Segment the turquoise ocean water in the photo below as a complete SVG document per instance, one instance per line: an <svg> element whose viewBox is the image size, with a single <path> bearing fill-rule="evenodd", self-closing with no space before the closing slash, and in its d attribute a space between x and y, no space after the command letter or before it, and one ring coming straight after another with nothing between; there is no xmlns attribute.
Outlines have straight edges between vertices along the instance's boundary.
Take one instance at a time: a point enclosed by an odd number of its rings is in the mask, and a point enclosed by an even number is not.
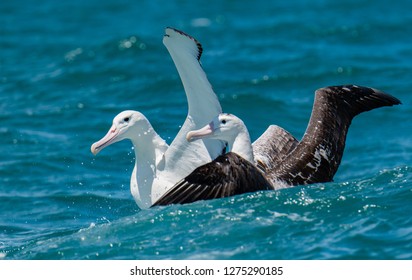
<svg viewBox="0 0 412 280"><path fill-rule="evenodd" d="M0 1L0 259L384 259L412 259L412 108L412 1L397 2L356 0L349 1L305 0L279 1L133 1L129 0L51 1ZM129 191L129 182L134 160L130 142L116 143L95 157L90 153L90 145L106 133L114 116L125 109L135 109L144 113L161 136L170 143L184 120L187 110L186 100L178 74L162 41L166 26L178 28L196 37L204 45L202 64L221 102L224 111L243 118L254 140L271 124L279 124L300 139L304 132L311 112L315 89L326 86L352 83L381 89L401 99L404 105L371 111L356 117L349 131L345 153L334 182L247 194L229 198L141 210L135 204Z"/></svg>

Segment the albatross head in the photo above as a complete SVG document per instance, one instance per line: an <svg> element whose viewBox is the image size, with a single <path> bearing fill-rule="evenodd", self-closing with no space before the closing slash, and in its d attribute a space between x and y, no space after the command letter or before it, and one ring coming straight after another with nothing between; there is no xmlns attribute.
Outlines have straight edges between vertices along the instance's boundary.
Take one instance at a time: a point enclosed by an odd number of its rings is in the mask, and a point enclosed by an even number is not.
<svg viewBox="0 0 412 280"><path fill-rule="evenodd" d="M193 141L199 139L204 139L206 138L220 140L226 142L228 151L236 153L254 165L254 158L252 146L248 130L247 129L242 120L235 116L230 114L225 114L223 113L214 118L209 124L202 128L198 130L190 131L187 133L186 138L189 141Z"/></svg>
<svg viewBox="0 0 412 280"><path fill-rule="evenodd" d="M111 127L105 136L100 140L94 143L91 147L91 152L95 155L103 149L108 146L116 142L126 139L133 139L134 136L139 133L139 128L142 128L142 134L144 129L148 129L147 127L148 121L142 113L136 111L128 110L120 113L113 119L113 123Z"/></svg>
<svg viewBox="0 0 412 280"><path fill-rule="evenodd" d="M231 114L222 113L213 119L209 124L198 130L194 130L187 133L186 138L189 142L199 139L215 139L224 141L231 144L234 140L244 128L245 127L243 121L237 117Z"/></svg>

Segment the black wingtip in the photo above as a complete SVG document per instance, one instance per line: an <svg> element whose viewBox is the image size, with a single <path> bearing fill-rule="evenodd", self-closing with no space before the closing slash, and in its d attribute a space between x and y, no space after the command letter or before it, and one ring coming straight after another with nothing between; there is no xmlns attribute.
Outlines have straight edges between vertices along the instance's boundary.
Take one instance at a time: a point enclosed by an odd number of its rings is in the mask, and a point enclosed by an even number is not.
<svg viewBox="0 0 412 280"><path fill-rule="evenodd" d="M379 90L373 88L355 85L350 84L350 85L331 86L320 89L317 91L327 93L328 96L337 102L337 100L341 100L347 105L348 105L354 116L363 112L364 112L381 107L388 106L392 106L401 104L401 101L397 98L391 95Z"/></svg>
<svg viewBox="0 0 412 280"><path fill-rule="evenodd" d="M374 93L377 97L381 98L381 100L386 102L387 104L387 106L399 105L403 103L397 98L389 94L379 90L372 88L371 88L374 92Z"/></svg>
<svg viewBox="0 0 412 280"><path fill-rule="evenodd" d="M168 29L170 29L182 35L187 37L193 41L194 41L197 46L198 52L196 57L199 62L203 52L203 48L201 44L197 39L190 35L180 30L169 26L170 27L166 27L166 31ZM170 35L166 34L163 36L170 37Z"/></svg>

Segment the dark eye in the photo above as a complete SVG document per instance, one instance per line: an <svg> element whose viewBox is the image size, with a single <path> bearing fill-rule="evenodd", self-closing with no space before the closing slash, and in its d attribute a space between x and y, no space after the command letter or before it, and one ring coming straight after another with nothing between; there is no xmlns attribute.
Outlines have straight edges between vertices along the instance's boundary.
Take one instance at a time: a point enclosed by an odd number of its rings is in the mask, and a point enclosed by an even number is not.
<svg viewBox="0 0 412 280"><path fill-rule="evenodd" d="M226 120L222 120L221 122L222 124L226 124Z"/></svg>
<svg viewBox="0 0 412 280"><path fill-rule="evenodd" d="M125 117L124 120L124 122L127 122L131 119L129 117Z"/></svg>

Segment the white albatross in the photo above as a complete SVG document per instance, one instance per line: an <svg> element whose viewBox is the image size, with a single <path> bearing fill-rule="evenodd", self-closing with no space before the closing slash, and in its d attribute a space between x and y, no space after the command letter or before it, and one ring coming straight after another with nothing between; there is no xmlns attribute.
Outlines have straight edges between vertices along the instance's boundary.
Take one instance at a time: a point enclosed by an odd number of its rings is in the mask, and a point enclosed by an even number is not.
<svg viewBox="0 0 412 280"><path fill-rule="evenodd" d="M333 181L333 177L339 166L343 154L347 132L353 118L360 113L384 106L390 106L400 104L399 100L392 96L371 88L349 85L322 88L316 91L312 114L304 136L298 143L284 131L285 141L278 142L279 136L279 127L268 128L264 136L267 150L263 152L260 146L260 155L261 161L256 161L254 154L255 147L252 146L248 131L242 120L233 115L227 114L220 114L207 125L199 130L191 131L187 134L188 141L208 138L227 142L230 153L220 156L213 161L197 168L188 176L179 182L159 199L154 205L182 204L197 201L224 197L261 190L270 190L298 185ZM286 150L290 151L286 154L278 152ZM270 141L271 137L276 141Z"/></svg>
<svg viewBox="0 0 412 280"><path fill-rule="evenodd" d="M145 116L141 112L128 110L120 113L114 118L112 126L104 137L91 146L92 153L96 154L109 145L124 139L130 139L133 143L136 159L130 182L131 192L136 203L142 209L148 208L160 197L172 187L175 183L189 174L197 167L211 161L221 154L225 147L223 142L210 140L191 142L187 142L185 138L187 133L191 130L197 129L208 123L213 117L222 112L220 104L200 64L200 59L202 52L202 47L197 40L181 31L171 28L166 28L163 42L170 54L176 67L184 87L188 103L188 113L186 119L176 137L169 146L155 131Z"/></svg>

